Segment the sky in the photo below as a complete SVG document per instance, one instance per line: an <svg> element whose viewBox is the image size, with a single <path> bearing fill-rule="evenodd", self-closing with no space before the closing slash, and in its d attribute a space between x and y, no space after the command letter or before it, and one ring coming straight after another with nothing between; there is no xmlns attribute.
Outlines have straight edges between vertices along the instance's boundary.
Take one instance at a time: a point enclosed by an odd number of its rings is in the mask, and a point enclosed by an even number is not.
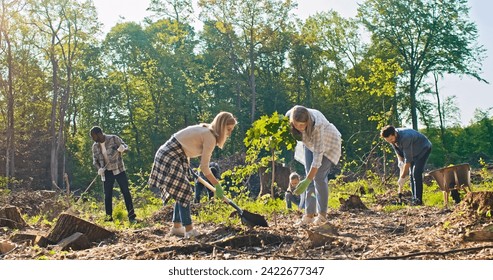
<svg viewBox="0 0 493 280"><path fill-rule="evenodd" d="M438 82L442 100L450 96L456 96L456 102L460 110L461 120L462 125L469 125L477 108L483 111L489 111L493 116L493 18L490 13L493 9L493 1L489 0L469 0L471 20L476 23L479 33L478 43L485 47L487 59L483 60L481 77L491 84L487 84L468 77L446 76ZM121 22L130 21L141 22L145 17L150 15L146 10L149 4L150 0L93 0L97 10L99 19L104 25L103 32L108 32L116 23ZM342 16L346 18L355 17L358 4L364 2L361 0L298 0L298 7L296 11L299 17L303 19L319 11L335 10Z"/></svg>

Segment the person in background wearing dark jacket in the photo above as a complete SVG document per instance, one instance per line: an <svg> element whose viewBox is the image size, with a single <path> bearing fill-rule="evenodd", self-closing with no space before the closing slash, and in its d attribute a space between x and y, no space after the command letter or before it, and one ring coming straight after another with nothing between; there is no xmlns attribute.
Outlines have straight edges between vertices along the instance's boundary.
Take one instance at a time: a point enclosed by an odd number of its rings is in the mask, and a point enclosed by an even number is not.
<svg viewBox="0 0 493 280"><path fill-rule="evenodd" d="M410 176L411 189L413 197L412 198L412 205L422 205L423 203L422 197L423 193L423 171L431 152L432 145L426 136L413 129L405 128L396 128L391 125L389 125L382 128L380 135L391 145L395 152L399 161L400 171L398 182L399 188L402 188L408 175Z"/></svg>
<svg viewBox="0 0 493 280"><path fill-rule="evenodd" d="M194 203L200 203L200 199L202 191L205 189L208 194L208 198L210 199L214 197L214 193L206 187L197 179L196 181L195 179L195 194ZM215 162L210 162L209 167L214 177L219 178L221 177L219 165ZM201 171L200 176L208 182L208 180L202 172Z"/></svg>
<svg viewBox="0 0 493 280"><path fill-rule="evenodd" d="M124 199L126 208L127 209L129 221L132 223L136 222L136 217L130 192L128 179L126 173L122 155L128 148L121 138L115 135L104 134L101 128L95 125L90 131L90 135L95 142L92 146L93 160L93 164L97 169L99 174L104 182L104 188L106 221L113 221L112 214L112 199L114 182L117 181Z"/></svg>

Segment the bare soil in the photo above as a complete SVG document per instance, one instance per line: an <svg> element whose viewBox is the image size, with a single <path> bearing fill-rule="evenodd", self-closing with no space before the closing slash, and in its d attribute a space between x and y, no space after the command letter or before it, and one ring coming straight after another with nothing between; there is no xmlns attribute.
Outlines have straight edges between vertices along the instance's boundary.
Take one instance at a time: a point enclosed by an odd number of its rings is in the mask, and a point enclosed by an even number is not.
<svg viewBox="0 0 493 280"><path fill-rule="evenodd" d="M16 243L11 241L12 236L21 232L35 232L42 233L46 236L50 229L41 225L30 225L21 231L0 226L0 243L13 244L13 248L0 254L0 259L11 260L47 259L102 260L118 260L122 259L139 260L169 259L178 260L232 260L255 259L282 260L301 259L359 260L378 259L410 259L485 260L493 258L493 240L485 241L466 241L471 232L491 229L493 222L490 214L493 207L490 192L467 194L460 204L445 209L426 206L407 206L400 210L389 212L383 211L383 206L393 203L393 198L388 195L377 196L375 205L351 208L346 205L338 209L330 209L328 224L321 226L295 226L302 214L295 210L285 214L273 214L265 216L270 226L266 228L259 227L251 228L241 225L230 227L223 224L194 223L195 227L203 234L192 241L169 235L169 228L172 211L171 207L165 206L150 218L140 223L151 226L145 227L135 226L115 232L114 236L99 242L93 242L91 248L77 251L54 251L52 246L40 247L24 242ZM1 203L17 206L21 213L31 215L46 212L55 217L68 208L64 201L52 193L40 191L24 191L17 193ZM194 205L194 211L200 211L200 205ZM166 226L152 226L157 224L166 224Z"/></svg>

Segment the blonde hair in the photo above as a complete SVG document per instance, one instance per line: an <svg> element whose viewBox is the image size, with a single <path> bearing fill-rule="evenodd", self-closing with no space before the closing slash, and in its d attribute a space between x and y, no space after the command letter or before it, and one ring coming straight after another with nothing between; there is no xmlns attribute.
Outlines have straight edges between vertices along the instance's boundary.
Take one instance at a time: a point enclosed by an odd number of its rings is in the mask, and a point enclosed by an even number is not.
<svg viewBox="0 0 493 280"><path fill-rule="evenodd" d="M226 127L229 125L234 125L238 124L236 119L231 113L227 112L219 112L215 117L213 121L209 124L205 124L204 126L210 127L209 128L216 137L217 146L222 149L227 138L226 131Z"/></svg>
<svg viewBox="0 0 493 280"><path fill-rule="evenodd" d="M313 130L313 120L309 111L306 107L299 105L295 105L297 106L294 106L290 115L290 122L292 123L293 121L305 123L307 124L305 131L306 135L309 137L311 137Z"/></svg>

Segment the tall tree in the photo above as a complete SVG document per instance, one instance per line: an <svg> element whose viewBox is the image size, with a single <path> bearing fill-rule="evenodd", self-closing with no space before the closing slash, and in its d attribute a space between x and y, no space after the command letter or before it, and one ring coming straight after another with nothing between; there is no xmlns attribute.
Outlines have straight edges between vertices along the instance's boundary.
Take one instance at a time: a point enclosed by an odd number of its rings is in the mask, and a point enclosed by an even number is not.
<svg viewBox="0 0 493 280"><path fill-rule="evenodd" d="M51 141L50 166L50 174L52 186L57 186L63 184L62 176L58 176L60 172L65 173L65 131L66 116L71 90L73 86L72 82L73 68L75 61L80 55L79 41L87 40L87 34L94 34L97 29L95 7L90 0L83 2L72 0L45 0L41 1L29 1L31 23L39 33L40 47L46 54L52 69L52 100L50 130ZM60 162L62 165L60 170Z"/></svg>
<svg viewBox="0 0 493 280"><path fill-rule="evenodd" d="M157 17L162 18L170 18L174 20L179 23L188 23L191 21L194 14L194 10L192 0L151 0L148 10L149 10L155 13Z"/></svg>
<svg viewBox="0 0 493 280"><path fill-rule="evenodd" d="M147 114L146 92L139 90L142 82L140 78L143 72L143 62L148 61L147 49L149 48L149 41L147 36L140 25L132 22L118 24L110 30L104 41L105 54L109 57L110 69L108 74L109 90L114 98L112 101L108 100L112 105L116 118L120 121L118 126L111 129L120 130L129 125L133 137L132 150L136 152L137 162L142 164L142 152L141 152L143 136L141 131L144 127L139 125L140 119L140 114Z"/></svg>
<svg viewBox="0 0 493 280"><path fill-rule="evenodd" d="M350 109L355 100L348 92L350 87L347 79L349 71L353 71L352 76L359 75L357 66L363 60L363 56L365 52L365 46L358 31L358 26L356 20L342 18L337 12L333 11L323 13L319 13L311 17L306 21L303 32L308 40L312 41L312 45L318 48L318 55L320 62L323 66L318 69L312 87L313 92L309 97L308 101L319 106L332 107L331 110L334 112L331 117L338 114L346 116L344 121L353 125L355 116L353 117L353 112L356 108ZM340 102L336 106L335 101ZM338 123L340 128L342 123ZM354 114L361 111L357 110Z"/></svg>
<svg viewBox="0 0 493 280"><path fill-rule="evenodd" d="M358 16L371 33L374 41L385 40L397 51L399 62L406 74L410 99L410 111L413 129L418 129L418 112L417 95L424 80L430 73L437 72L472 76L480 81L484 81L480 76L480 69L482 58L484 54L484 48L477 45L478 32L476 26L469 18L469 8L467 0L411 0L407 1L393 0L368 0L361 5L358 10Z"/></svg>
<svg viewBox="0 0 493 280"><path fill-rule="evenodd" d="M19 17L19 12L22 7L19 0L10 1L2 0L0 9L0 52L5 54L6 60L7 76L5 82L4 75L0 76L0 84L2 87L1 91L5 93L7 104L6 145L6 152L5 156L6 168L5 167L6 172L5 176L9 179L15 176L15 147L14 134L15 130L14 115L14 79L15 65L13 50L13 43L11 39L11 32L13 32ZM8 180L6 184L10 184Z"/></svg>
<svg viewBox="0 0 493 280"><path fill-rule="evenodd" d="M217 22L216 26L224 37L226 41L230 42L230 48L229 53L237 62L236 57L243 57L244 65L238 65L238 69L243 68L248 77L251 104L250 109L250 119L253 123L256 117L257 102L256 77L256 66L259 56L259 48L283 26L289 22L290 13L297 5L291 0L200 0L199 5L202 9L201 16L207 21L212 21ZM232 41L233 38L238 38L238 41Z"/></svg>

